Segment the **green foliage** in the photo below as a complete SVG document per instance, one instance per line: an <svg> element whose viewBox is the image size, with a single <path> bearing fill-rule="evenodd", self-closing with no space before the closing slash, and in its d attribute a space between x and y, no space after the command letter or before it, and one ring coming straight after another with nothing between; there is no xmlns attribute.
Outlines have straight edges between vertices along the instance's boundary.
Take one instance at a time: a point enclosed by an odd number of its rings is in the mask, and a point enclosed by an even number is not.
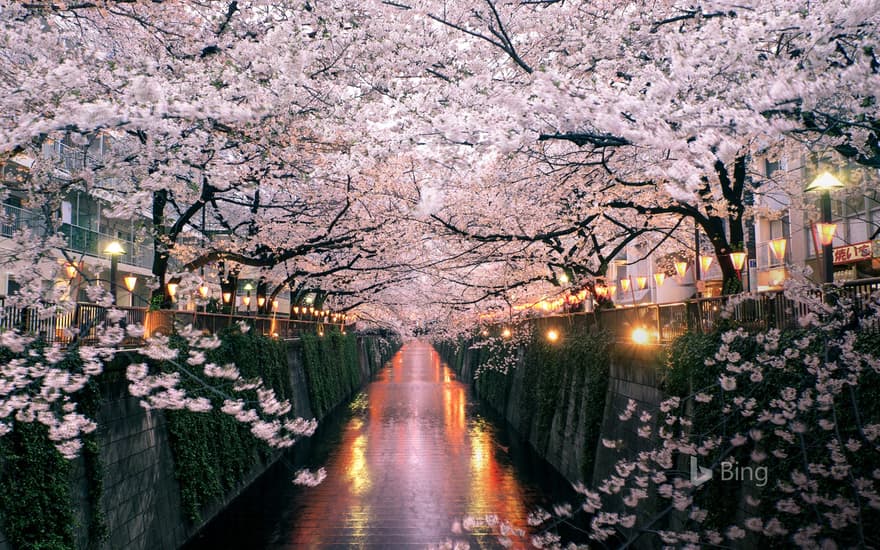
<svg viewBox="0 0 880 550"><path fill-rule="evenodd" d="M357 337L352 334L343 334L335 329L321 336L314 334L303 334L302 339L304 366L307 379L309 395L312 409L317 418L321 418L334 407L360 387L361 377L357 348Z"/></svg>
<svg viewBox="0 0 880 550"><path fill-rule="evenodd" d="M0 461L4 467L0 479L0 507L3 531L14 548L46 550L74 549L74 517L71 493L71 463L56 450L48 438L48 428L36 422L28 423L14 422L12 431L0 439Z"/></svg>
<svg viewBox="0 0 880 550"><path fill-rule="evenodd" d="M48 438L48 428L37 422L28 423L15 421L9 434L0 439L0 519L3 531L14 548L52 549L73 548L75 523L71 477L72 470L71 461L63 457ZM101 464L97 434L93 433L83 437L82 457L85 469L89 522L88 529L90 542L97 547L107 538L107 527L100 501L103 491L103 468ZM101 402L97 384L92 380L84 389L72 396L80 412L91 418L95 419ZM73 372L81 370L82 364L76 347L70 347L65 357L55 366ZM6 348L0 358L5 363L14 357ZM27 358L31 357L27 351L17 357ZM38 341L34 346L44 345Z"/></svg>
<svg viewBox="0 0 880 550"><path fill-rule="evenodd" d="M518 405L521 420L520 429L533 430L531 439L539 450L546 449L554 425L562 427L569 423L583 427L584 435L584 459L580 469L585 480L591 477L601 428L609 379L609 350L607 334L590 332L589 327L578 325L570 329L559 342L549 343L534 330L532 340L525 347L523 360L517 368L525 369L522 375L522 391ZM479 396L502 413L508 405L514 372L503 373L486 368L475 384ZM499 363L492 353L519 353L518 347L506 346L489 351L485 348L481 349L472 368L489 361ZM460 345L458 354L450 354L454 346L446 343L440 354L450 358L459 372L467 345ZM575 414L570 420L568 414Z"/></svg>
<svg viewBox="0 0 880 550"><path fill-rule="evenodd" d="M187 518L194 522L200 521L200 510L237 487L258 462L272 454L271 448L252 435L247 427L219 410L223 400L219 395L206 389L201 383L184 376L179 384L194 396L204 396L211 399L215 409L207 413L196 413L184 410L166 412L169 439L174 459L175 475L180 485L182 505ZM291 399L291 393L286 343L248 332L243 334L236 328L220 332L221 346L207 354L207 360L217 364L234 363L244 378L261 377L266 387L273 388L279 400ZM221 392L231 396L232 382L226 381L213 385ZM185 342L178 339L173 342L185 354ZM174 370L174 365L162 365L163 369Z"/></svg>

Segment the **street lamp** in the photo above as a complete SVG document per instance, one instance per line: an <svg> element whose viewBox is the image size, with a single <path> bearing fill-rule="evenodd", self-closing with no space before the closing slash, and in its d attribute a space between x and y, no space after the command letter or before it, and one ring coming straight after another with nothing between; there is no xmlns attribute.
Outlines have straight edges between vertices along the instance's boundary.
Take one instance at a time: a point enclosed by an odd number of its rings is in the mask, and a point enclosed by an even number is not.
<svg viewBox="0 0 880 550"><path fill-rule="evenodd" d="M115 305L117 301L116 294L117 287L116 282L118 267L118 257L126 253L118 241L112 241L104 248L104 254L110 256L110 291L112 299L112 303Z"/></svg>
<svg viewBox="0 0 880 550"><path fill-rule="evenodd" d="M830 194L831 190L842 188L844 183L825 170L818 176L805 188L806 192L820 191L821 224L815 224L821 240L823 261L822 262L824 283L833 282L833 252L832 247L835 225L831 223L831 201Z"/></svg>

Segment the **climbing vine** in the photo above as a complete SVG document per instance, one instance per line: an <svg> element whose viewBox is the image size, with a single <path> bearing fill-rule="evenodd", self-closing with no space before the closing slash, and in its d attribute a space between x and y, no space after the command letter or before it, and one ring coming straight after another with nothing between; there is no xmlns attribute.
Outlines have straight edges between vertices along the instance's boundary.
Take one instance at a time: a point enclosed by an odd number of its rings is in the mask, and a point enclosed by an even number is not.
<svg viewBox="0 0 880 550"><path fill-rule="evenodd" d="M504 412L509 401L516 369L522 369L522 389L518 403L520 420L519 427L540 451L546 449L554 425L561 429L568 424L582 426L584 435L581 473L584 479L591 478L603 416L609 377L609 339L605 333L592 332L588 326L577 325L571 328L560 341L553 343L546 341L536 330L530 330L528 340L520 345L469 346L463 343L438 343L441 353L460 373L465 354L470 353L475 361L472 370L482 372L475 382L477 394L499 412ZM511 365L506 371L491 368L479 369L485 363ZM501 359L497 354L509 354ZM522 361L517 360L522 352Z"/></svg>
<svg viewBox="0 0 880 550"><path fill-rule="evenodd" d="M231 393L232 381L215 384L215 389L220 393L209 391L195 380L182 379L181 386L194 396L204 396L212 401L213 409L206 413L177 410L166 411L166 416L170 444L174 459L175 476L180 486L182 507L185 515L191 522L199 522L201 509L236 488L259 461L267 459L273 452L265 443L252 435L247 427L221 411L223 395ZM273 389L279 399L292 399L286 343L250 332L242 333L237 327L220 332L221 346L208 352L207 360L217 364L234 363L244 378L261 377L265 385ZM173 345L185 353L186 341L176 338ZM171 372L175 368L169 364L161 367Z"/></svg>
<svg viewBox="0 0 880 550"><path fill-rule="evenodd" d="M336 330L326 332L322 337L316 334L304 334L302 339L304 366L308 384L309 395L313 411L318 418L322 417L346 397L359 387L361 379L357 350L357 338L351 334L343 334Z"/></svg>
<svg viewBox="0 0 880 550"><path fill-rule="evenodd" d="M12 547L46 550L74 548L77 529L72 480L73 466L70 460L62 457L49 437L48 428L41 423L14 421L11 432L0 440L0 518L2 529ZM103 472L97 435L93 432L84 436L82 454L86 485L88 536L92 545L98 546L107 538L107 528L100 500L103 493ZM71 395L79 411L93 419L96 415L101 400L96 382L92 379L83 389ZM77 348L71 347L57 364L58 368L71 372L78 370L82 365ZM19 354L13 354L4 347L0 359L4 364L16 358L30 363L32 356L29 349ZM40 341L32 346L44 346Z"/></svg>

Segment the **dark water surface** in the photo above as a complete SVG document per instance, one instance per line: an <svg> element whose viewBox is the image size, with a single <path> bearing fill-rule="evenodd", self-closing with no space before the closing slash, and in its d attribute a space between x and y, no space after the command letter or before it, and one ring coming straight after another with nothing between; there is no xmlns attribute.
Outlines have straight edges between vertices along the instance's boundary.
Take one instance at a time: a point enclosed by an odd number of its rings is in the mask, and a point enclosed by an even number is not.
<svg viewBox="0 0 880 550"><path fill-rule="evenodd" d="M475 403L467 386L460 382L428 343L407 344L348 407L342 407L324 420L315 435L281 460L204 529L185 549L390 548L424 548L450 541L467 541L471 548L500 548L495 535L484 529L456 534L453 524L467 516L482 517L490 513L528 532L527 515L536 506L547 506L573 497L568 483L514 436L507 426ZM316 488L293 485L294 470L304 467L326 467L328 478ZM527 547L527 538L512 538L515 547Z"/></svg>

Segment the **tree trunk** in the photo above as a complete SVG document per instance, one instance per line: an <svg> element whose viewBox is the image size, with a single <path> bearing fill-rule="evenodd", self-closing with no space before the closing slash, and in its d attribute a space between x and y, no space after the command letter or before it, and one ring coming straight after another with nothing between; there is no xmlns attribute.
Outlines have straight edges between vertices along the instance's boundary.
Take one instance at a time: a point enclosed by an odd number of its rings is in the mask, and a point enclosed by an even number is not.
<svg viewBox="0 0 880 550"><path fill-rule="evenodd" d="M171 297L167 292L166 277L169 260L169 252L166 240L166 230L164 212L167 202L167 190L153 191L152 219L154 256L152 270L153 275L157 278L159 286L151 292L150 308L157 306L161 309L170 309L173 305Z"/></svg>

